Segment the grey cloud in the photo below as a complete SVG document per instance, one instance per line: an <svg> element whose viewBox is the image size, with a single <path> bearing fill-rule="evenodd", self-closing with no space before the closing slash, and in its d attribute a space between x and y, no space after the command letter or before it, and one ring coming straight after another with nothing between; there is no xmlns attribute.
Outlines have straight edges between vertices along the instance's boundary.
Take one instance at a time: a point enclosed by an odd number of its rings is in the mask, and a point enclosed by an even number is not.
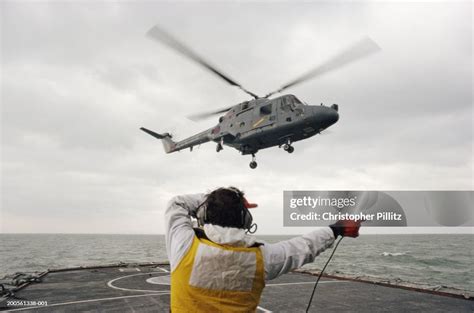
<svg viewBox="0 0 474 313"><path fill-rule="evenodd" d="M235 185L242 188L261 205L254 213L263 233L296 232L282 228L281 207L283 190L306 189L472 189L472 35L469 3L381 4L347 3L176 3L19 3L2 3L2 212L12 222L2 225L4 231L24 230L23 225L34 225L35 219L43 221L44 226L30 226L35 231L55 230L97 232L98 220L109 217L119 226L105 228L111 232L163 232L160 217L167 200L174 194L205 191L223 185ZM161 132L170 131L179 139L214 125L217 117L197 124L186 120L185 115L227 106L247 99L245 95L179 55L145 37L146 30L158 23L252 91L265 94L326 59L360 37L368 34L383 48L379 54L289 90L308 103L339 103L341 118L327 133L295 144L296 152L290 155L276 148L260 151L257 156L260 166L253 172L248 167L249 158L228 147L217 155L212 144L170 155L164 154L160 142L138 131L141 125ZM119 216L138 222L128 230ZM87 226L87 217L95 221Z"/></svg>

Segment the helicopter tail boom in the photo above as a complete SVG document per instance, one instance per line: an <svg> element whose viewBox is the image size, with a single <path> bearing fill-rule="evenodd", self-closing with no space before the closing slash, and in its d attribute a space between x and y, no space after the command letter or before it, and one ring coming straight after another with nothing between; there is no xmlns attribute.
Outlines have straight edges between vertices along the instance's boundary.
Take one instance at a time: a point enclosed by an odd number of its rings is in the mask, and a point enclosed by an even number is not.
<svg viewBox="0 0 474 313"><path fill-rule="evenodd" d="M143 127L139 129L150 135L158 139L162 140L162 143L166 153L170 153L176 151L176 142L175 142L171 139L172 137L169 133L159 134Z"/></svg>

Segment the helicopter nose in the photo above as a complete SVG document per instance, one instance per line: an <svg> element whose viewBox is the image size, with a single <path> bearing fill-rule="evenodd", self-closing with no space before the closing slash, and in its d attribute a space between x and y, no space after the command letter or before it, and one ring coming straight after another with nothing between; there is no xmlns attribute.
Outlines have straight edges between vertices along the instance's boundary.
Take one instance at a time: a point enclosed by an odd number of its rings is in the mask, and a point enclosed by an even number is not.
<svg viewBox="0 0 474 313"><path fill-rule="evenodd" d="M326 119L329 124L328 126L335 124L339 119L339 116L338 111L333 108L327 108L329 109L327 113L326 114Z"/></svg>
<svg viewBox="0 0 474 313"><path fill-rule="evenodd" d="M339 117L338 111L335 108L323 106L314 106L313 109L313 122L318 129L325 129L330 126L334 124L338 121Z"/></svg>

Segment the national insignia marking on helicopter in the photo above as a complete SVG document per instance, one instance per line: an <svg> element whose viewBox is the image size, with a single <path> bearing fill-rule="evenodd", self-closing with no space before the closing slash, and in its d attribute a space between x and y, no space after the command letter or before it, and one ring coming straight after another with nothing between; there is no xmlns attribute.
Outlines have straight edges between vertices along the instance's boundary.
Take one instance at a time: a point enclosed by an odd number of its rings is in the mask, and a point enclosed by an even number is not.
<svg viewBox="0 0 474 313"><path fill-rule="evenodd" d="M211 141L217 143L216 152L222 151L224 145L235 148L244 155L251 154L250 168L254 169L258 166L254 155L261 149L277 146L292 154L294 150L293 143L314 136L337 122L339 118L338 105L334 104L330 106L305 104L292 94L283 95L275 98L270 97L287 89L310 79L341 67L360 59L380 50L377 44L368 37L364 38L347 48L324 63L284 85L277 90L260 97L247 89L209 63L189 48L157 26L155 26L146 33L149 37L166 45L201 65L231 85L239 88L253 98L253 99L215 111L189 116L193 121L224 113L219 119L217 125L183 140L176 142L172 140L172 135L168 133L160 134L142 127L141 130L162 141L166 154L188 148L192 151L194 146Z"/></svg>

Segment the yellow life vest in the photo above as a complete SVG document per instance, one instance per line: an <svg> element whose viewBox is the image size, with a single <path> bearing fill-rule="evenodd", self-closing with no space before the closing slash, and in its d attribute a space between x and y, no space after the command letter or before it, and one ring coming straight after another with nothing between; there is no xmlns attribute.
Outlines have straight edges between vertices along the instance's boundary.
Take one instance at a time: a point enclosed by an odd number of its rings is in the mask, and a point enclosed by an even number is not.
<svg viewBox="0 0 474 313"><path fill-rule="evenodd" d="M190 249L171 274L171 312L176 313L187 312L255 312L265 285L264 276L264 265L261 250L257 247L236 247L219 245L206 239L195 236Z"/></svg>

